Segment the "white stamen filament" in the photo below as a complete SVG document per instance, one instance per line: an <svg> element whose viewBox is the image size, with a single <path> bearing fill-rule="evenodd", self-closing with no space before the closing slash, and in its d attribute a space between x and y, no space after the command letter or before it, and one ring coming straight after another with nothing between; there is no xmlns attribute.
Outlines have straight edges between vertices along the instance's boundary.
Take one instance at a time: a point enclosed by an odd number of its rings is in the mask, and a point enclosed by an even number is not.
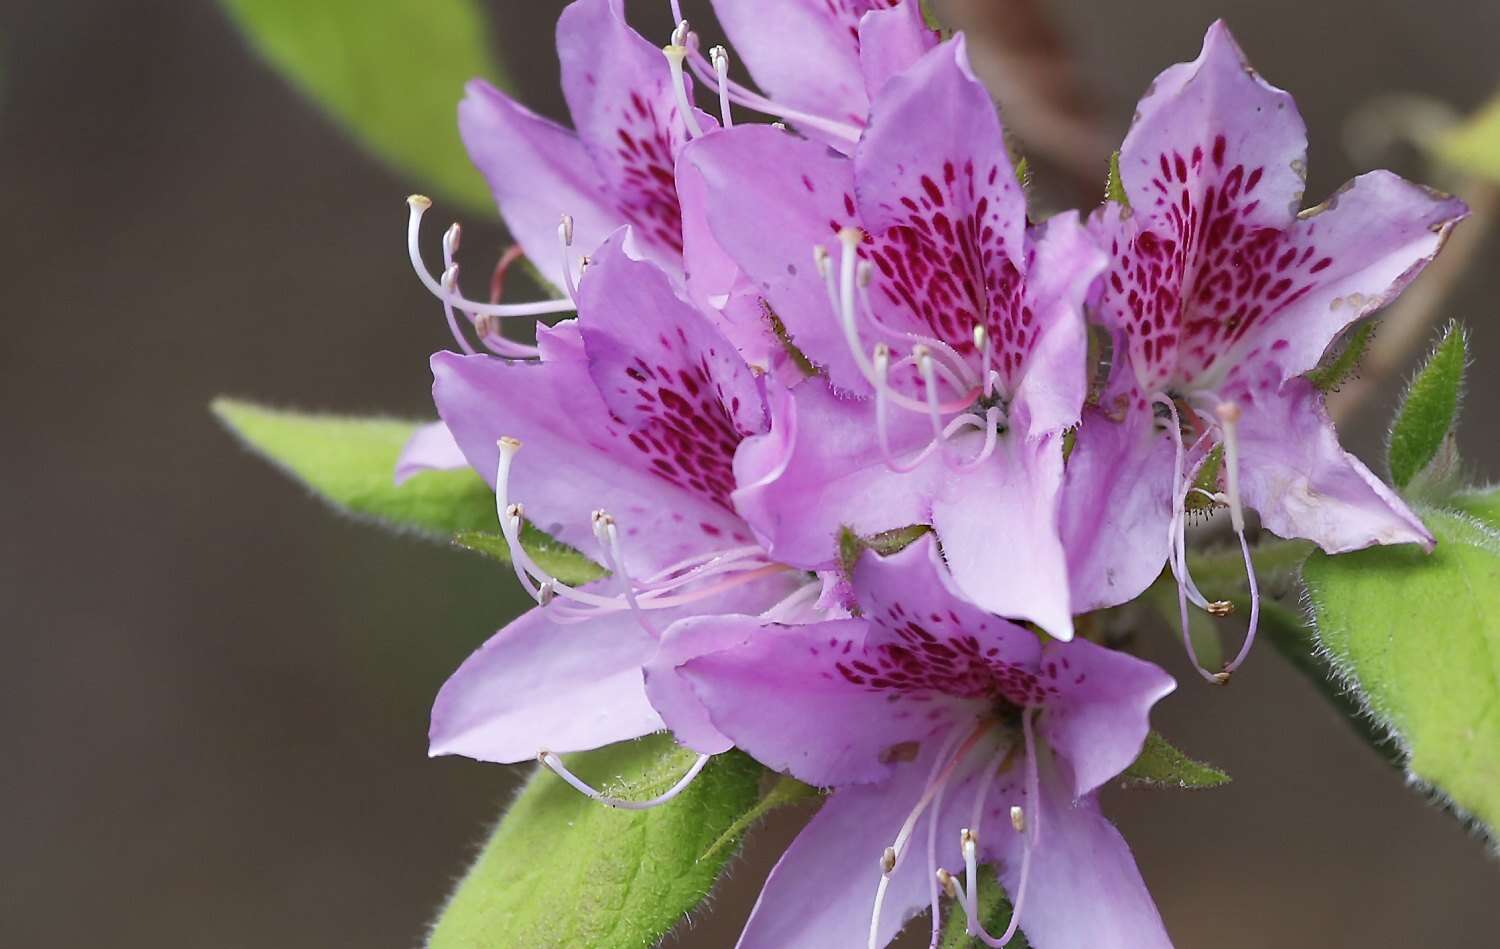
<svg viewBox="0 0 1500 949"><path fill-rule="evenodd" d="M563 213L558 230L561 255L561 268L563 273L565 286L568 296L576 308L578 298L576 282L573 275L570 250L573 243L573 220L570 214Z"/></svg>
<svg viewBox="0 0 1500 949"><path fill-rule="evenodd" d="M872 913L868 943L869 949L880 949L879 932L882 908L891 877L898 866L917 823L935 797L940 794L959 763L989 725L982 722L965 737L956 727L935 758L923 793L902 825L894 842L884 851L881 859L882 875L878 885Z"/></svg>
<svg viewBox="0 0 1500 949"><path fill-rule="evenodd" d="M596 537L606 549L607 566L630 587L627 595L607 596L575 588L545 573L522 545L520 537L524 508L508 501L508 479L514 455L520 449L520 441L507 437L498 442L500 456L497 468L496 496L501 526L519 582L541 606L544 588L549 604L555 598L563 601L548 607L556 622L578 622L603 614L634 610L647 631L656 636L656 630L644 621L644 612L686 605L749 582L792 569L784 565L742 557L714 560L715 555L705 555L703 568L689 577L668 578L654 586L638 589L625 572L618 533L610 530L614 520L597 511L594 521ZM700 581L723 573L729 576L689 592L670 595L689 581Z"/></svg>
<svg viewBox="0 0 1500 949"><path fill-rule="evenodd" d="M924 346L913 347L912 355L916 360L920 375L923 381L929 417L933 430L933 439L937 443L945 464L952 467L940 406L934 362L928 349Z"/></svg>
<svg viewBox="0 0 1500 949"><path fill-rule="evenodd" d="M1239 485L1239 451L1237 427L1240 416L1239 406L1232 402L1219 402L1214 411L1220 425L1224 450L1225 477L1231 522L1240 544L1249 588L1250 610L1246 635L1235 658L1225 666L1221 675L1228 677L1246 660L1256 638L1259 614L1259 598L1257 578L1247 539Z"/></svg>
<svg viewBox="0 0 1500 949"><path fill-rule="evenodd" d="M558 756L548 751L541 751L538 755L539 761L572 787L591 799L612 808L628 810L648 810L668 803L684 791L699 774L712 756L700 755L689 769L671 788L659 795L647 800L630 800L607 795L589 785L568 769Z"/></svg>
<svg viewBox="0 0 1500 949"><path fill-rule="evenodd" d="M1186 555L1186 497L1192 480L1184 468L1186 452L1181 433L1181 424L1175 403L1170 397L1162 394L1156 396L1153 402L1166 408L1170 422L1169 433L1173 441L1175 453L1173 495L1173 513L1168 526L1170 551L1169 564L1177 581L1179 614L1184 646L1195 668L1205 680L1212 684L1223 684L1224 678L1205 669L1198 657L1192 641L1188 606L1190 589L1199 608L1208 608L1205 600L1198 591L1189 574Z"/></svg>
<svg viewBox="0 0 1500 949"><path fill-rule="evenodd" d="M446 288L430 274L422 260L419 243L421 221L425 213L431 206L431 200L419 194L408 197L409 213L407 240L408 253L411 264L424 286L439 299L456 307L471 315L488 315L498 317L517 317L547 315L574 310L573 302L569 299L540 301L516 304L489 304L464 298L457 291ZM445 271L452 269L451 264Z"/></svg>
<svg viewBox="0 0 1500 949"><path fill-rule="evenodd" d="M613 517L603 510L594 511L592 521L594 534L600 544L607 566L621 581L622 593L630 610L643 629L654 638L660 639L660 631L647 618L638 601L635 585L626 569L617 526Z"/></svg>
<svg viewBox="0 0 1500 949"><path fill-rule="evenodd" d="M714 85L721 95L727 93L733 103L760 113L777 117L811 129L817 129L851 143L858 142L862 129L851 124L791 108L774 101L726 78L721 80L713 66L698 50L696 34L688 34L685 44L689 64L696 77L706 84Z"/></svg>
<svg viewBox="0 0 1500 949"><path fill-rule="evenodd" d="M454 262L454 257L461 238L461 231L459 223L453 223L445 233L442 241L445 287L451 291L456 283L457 266ZM462 352L469 355L475 354L475 350L460 330L454 306L448 299L441 300L445 318L451 334ZM451 273L453 283L448 282Z"/></svg>
<svg viewBox="0 0 1500 949"><path fill-rule="evenodd" d="M677 37L674 32L674 43L663 48L663 52L669 64L674 93L678 110L686 126L690 140L702 137L704 133L686 89L683 62L687 54L686 47L675 42ZM686 21L682 21L679 29L685 30Z"/></svg>
<svg viewBox="0 0 1500 949"><path fill-rule="evenodd" d="M1023 837L1023 852L1018 884L1012 903L1011 919L1005 932L998 938L990 934L979 917L977 892L979 887L977 853L978 839L977 832L961 831L961 847L964 853L967 888L958 888L962 898L960 903L966 915L966 932L986 945L998 949L1007 945L1018 931L1028 889L1032 857L1039 844L1040 822L1040 790L1034 724L1036 709L1028 708L1022 714L1022 727L1026 765L1026 800L1033 811L1029 814L1020 806L1011 806L1011 824ZM976 800L982 808L983 796Z"/></svg>
<svg viewBox="0 0 1500 949"><path fill-rule="evenodd" d="M977 843L985 812L985 806L990 788L1001 767L1011 752L1013 745L1005 743L985 766L972 804L969 827L960 838L965 858L966 886L963 892L962 905L968 919L977 919L978 909ZM973 846L965 847L965 839L972 841Z"/></svg>
<svg viewBox="0 0 1500 949"><path fill-rule="evenodd" d="M723 46L714 46L710 52L710 56L718 82L718 93L722 127L726 129L734 127L731 112L731 102L727 86L728 62L728 54Z"/></svg>

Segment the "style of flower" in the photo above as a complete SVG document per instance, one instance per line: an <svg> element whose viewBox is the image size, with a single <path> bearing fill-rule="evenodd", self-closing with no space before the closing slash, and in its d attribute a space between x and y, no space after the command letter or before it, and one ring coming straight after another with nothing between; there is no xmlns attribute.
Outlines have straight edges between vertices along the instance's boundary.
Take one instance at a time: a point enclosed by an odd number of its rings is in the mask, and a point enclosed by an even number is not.
<svg viewBox="0 0 1500 949"><path fill-rule="evenodd" d="M682 704L689 721L706 709L713 725L766 765L833 792L774 868L739 942L739 948L886 945L913 914L930 905L936 946L940 893L948 889L967 917L968 929L989 945L1004 945L1019 925L1037 948L1087 946L1093 949L1152 949L1171 945L1122 837L1099 813L1096 790L1133 762L1147 736L1149 709L1175 687L1172 678L1152 664L1082 640L1061 644L974 608L953 587L932 535L886 558L865 552L851 578L862 616L788 628L751 617L681 621L667 636L688 635L697 623L739 627L738 641L680 663L675 674L689 683L698 702ZM981 862L994 865L1015 906L1011 930L998 936L985 931L975 910ZM670 702L658 706L669 728L679 710Z"/></svg>
<svg viewBox="0 0 1500 949"><path fill-rule="evenodd" d="M804 381L788 398L773 399L773 431L741 449L736 503L779 559L810 569L829 566L842 525L866 534L912 524L933 524L957 584L972 601L1000 615L1033 620L1061 639L1072 636L1072 609L1056 499L1063 477L1062 432L1077 421L1087 385L1083 298L1106 262L1074 213L1058 215L1041 226L1028 226L1024 193L1009 159L993 103L968 66L962 35L935 48L882 87L872 106L870 123L851 159L773 128L739 126L693 143L679 159L679 181L693 174L697 187L683 193L689 219L700 213L713 238L744 275L800 351L827 376Z"/></svg>
<svg viewBox="0 0 1500 949"><path fill-rule="evenodd" d="M1467 213L1463 203L1379 171L1359 176L1321 206L1299 213L1305 178L1306 129L1291 97L1255 74L1221 21L1209 28L1199 59L1163 71L1142 100L1119 156L1119 175L1129 205L1107 203L1089 222L1110 255L1110 268L1101 282L1097 313L1115 337L1115 360L1122 366L1100 407L1114 416L1157 416L1174 445L1172 469L1141 480L1148 492L1170 477L1169 563L1178 578L1185 639L1188 602L1222 613L1225 604L1208 603L1187 573L1183 514L1198 468L1220 447L1224 489L1214 497L1229 508L1233 529L1239 534L1252 587L1250 631L1238 657L1209 679L1221 682L1244 658L1254 635L1257 605L1242 508L1255 508L1264 526L1277 535L1310 539L1332 554L1391 542L1432 545L1432 536L1399 498L1340 445L1319 391L1304 376L1349 325L1392 300L1438 252L1453 224ZM1140 450L1163 456L1150 438L1134 440ZM1124 423L1138 431L1144 424L1138 417Z"/></svg>
<svg viewBox="0 0 1500 949"><path fill-rule="evenodd" d="M789 622L814 614L822 584L769 559L731 506L733 453L743 438L767 430L764 386L702 314L678 297L661 267L628 256L624 229L602 244L578 289L579 317L552 327L538 326L539 361L509 361L492 356L439 353L433 357L434 397L440 416L468 462L495 485L499 518L519 582L539 605L495 635L444 686L433 709L431 751L511 763L544 754L547 764L562 770L553 753L591 748L661 729L641 672L674 622L708 614L764 614ZM547 574L521 543L525 523L596 557L612 576L575 588ZM705 720L678 722L679 737L707 755L731 747ZM707 634L673 638L678 662L690 645Z"/></svg>

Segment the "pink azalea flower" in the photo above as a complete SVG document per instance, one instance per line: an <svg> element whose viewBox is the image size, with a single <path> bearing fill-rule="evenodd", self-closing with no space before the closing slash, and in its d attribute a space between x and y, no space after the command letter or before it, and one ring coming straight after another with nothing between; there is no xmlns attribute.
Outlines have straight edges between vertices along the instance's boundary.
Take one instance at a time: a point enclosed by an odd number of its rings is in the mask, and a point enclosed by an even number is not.
<svg viewBox="0 0 1500 949"><path fill-rule="evenodd" d="M957 584L973 602L1001 615L1031 619L1063 639L1072 633L1066 557L1059 535L1058 495L1063 475L1061 432L1077 421L1086 387L1083 299L1105 261L1074 213L1059 215L1041 226L1028 226L1024 195L1009 161L993 103L970 70L961 35L927 53L875 95L869 126L851 158L774 129L738 127L696 142L683 153L678 170L689 219L700 215L717 244L781 321L797 347L827 374L798 385L790 398L773 399L773 430L740 451L738 506L780 560L809 568L828 566L841 525L865 534L914 523L934 524Z"/></svg>
<svg viewBox="0 0 1500 949"><path fill-rule="evenodd" d="M500 303L501 279L514 256L507 255L496 268L489 301L466 299L457 287L459 270L454 258L461 234L456 224L444 235L444 271L435 279L423 264L418 241L421 218L431 202L414 199L408 237L409 257L422 282L442 301L455 340L463 353L476 351L459 328L458 313L466 317L486 349L504 356L535 357L535 348L506 340L499 328L500 319L564 313L575 308L576 279L590 252L619 227L630 224L631 254L655 262L680 281L683 271L683 220L674 180L676 157L689 140L717 129L715 120L691 105L692 82L683 75L681 47L658 47L637 34L624 20L623 0L577 0L563 11L556 30L563 89L576 129L571 131L525 108L483 80L473 79L458 110L460 132L472 159L491 186L505 222L518 247L549 283L568 292L557 299L525 303Z"/></svg>
<svg viewBox="0 0 1500 949"><path fill-rule="evenodd" d="M910 917L930 905L936 945L940 888L951 888L973 932L990 945L1002 945L1020 925L1037 948L1087 946L1091 949L1154 949L1171 945L1122 837L1099 813L1096 791L1135 760L1147 734L1149 709L1175 687L1171 678L1154 665L1082 640L1060 644L976 609L954 588L931 535L887 558L865 553L852 576L863 616L790 628L750 617L681 622L668 635L669 641L702 623L714 625L722 646L679 663L675 674L690 683L697 700L658 705L669 727L682 715L694 721L706 706L712 724L759 761L833 792L775 867L739 942L739 948L886 945ZM1016 907L1011 933L984 933L974 909L980 862L994 864ZM725 625L738 627L736 641L724 637Z"/></svg>
<svg viewBox="0 0 1500 949"><path fill-rule="evenodd" d="M1417 517L1366 467L1340 447L1320 393L1303 377L1349 325L1392 300L1439 251L1452 225L1467 213L1463 203L1380 171L1355 178L1322 206L1299 213L1306 175L1306 129L1291 97L1258 77L1221 21L1209 28L1199 59L1163 71L1140 104L1118 160L1129 208L1107 203L1089 223L1110 254L1110 268L1100 284L1099 317L1114 333L1117 371L1098 414L1085 423L1079 439L1099 442L1118 459L1074 480L1066 503L1071 507L1160 513L1162 484L1171 484L1169 524L1145 528L1152 516L1128 520L1094 544L1096 572L1133 558L1135 581L1119 586L1121 599L1135 595L1166 552L1181 589L1184 628L1188 601L1208 607L1186 570L1183 511L1196 468L1216 445L1224 448L1224 502L1244 545L1242 505L1257 509L1264 526L1277 535L1310 539L1332 554L1377 544L1434 542ZM1254 636L1255 605L1242 653L1212 679L1220 681L1242 661ZM1153 412L1175 448L1150 435ZM1123 431L1110 432L1106 414L1125 418ZM1114 463L1136 472L1123 486Z"/></svg>
<svg viewBox="0 0 1500 949"><path fill-rule="evenodd" d="M762 383L702 314L677 296L668 275L654 263L630 258L623 230L602 244L578 292L579 317L554 327L538 326L539 361L510 361L487 355L438 354L433 357L434 397L441 417L467 462L491 481L518 579L539 605L495 635L454 674L436 699L431 728L431 752L511 763L546 753L592 748L661 729L641 672L674 622L703 615L769 615L788 623L815 613L822 583L769 559L732 506L733 456L739 442L768 426ZM519 541L523 518L563 542L594 555L613 575L577 589L554 578L534 562ZM731 747L704 719L678 718L678 737L707 755ZM713 638L702 632L674 637L670 660L683 661Z"/></svg>

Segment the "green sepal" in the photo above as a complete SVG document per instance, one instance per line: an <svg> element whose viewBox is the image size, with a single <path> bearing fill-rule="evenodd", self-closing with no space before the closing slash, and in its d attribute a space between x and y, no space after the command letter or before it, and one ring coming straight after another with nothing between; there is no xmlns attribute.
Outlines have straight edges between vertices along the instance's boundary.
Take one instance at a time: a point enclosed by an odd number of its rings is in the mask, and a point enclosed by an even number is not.
<svg viewBox="0 0 1500 949"><path fill-rule="evenodd" d="M1334 557L1315 552L1302 570L1320 646L1364 713L1397 743L1411 781L1435 789L1458 810L1492 827L1500 816L1500 531L1466 514L1424 507L1419 512L1438 543L1430 556L1414 545L1375 547Z"/></svg>
<svg viewBox="0 0 1500 949"><path fill-rule="evenodd" d="M1387 441L1387 459L1394 486L1407 493L1430 494L1451 480L1456 473L1457 461L1454 433L1460 413L1464 380L1468 357L1467 333L1456 323L1450 323L1426 361L1410 382L1391 425Z"/></svg>
<svg viewBox="0 0 1500 949"><path fill-rule="evenodd" d="M1130 210L1130 202L1124 187L1120 172L1120 152L1117 150L1111 154L1109 161L1105 189L1105 201L1120 204L1124 210Z"/></svg>
<svg viewBox="0 0 1500 949"><path fill-rule="evenodd" d="M995 868L988 865L981 865L979 872L978 914L986 929L992 936L999 937L1009 926L1013 909L999 881ZM967 917L955 900L945 900L943 904L945 917L941 932L941 949L975 949L984 945L980 940L966 933ZM1030 944L1023 932L1019 930L1007 945L1007 949L1029 949Z"/></svg>
<svg viewBox="0 0 1500 949"><path fill-rule="evenodd" d="M509 809L441 913L428 940L428 949L557 949L586 946L596 949L642 949L656 945L686 914L702 902L737 849L737 839L726 846L720 839L757 805L764 768L738 751L716 756L693 782L670 803L647 810L614 810L585 797L545 769L538 769ZM687 771L696 756L660 734L565 758L566 764L585 781L613 796L644 800L666 791Z"/></svg>
<svg viewBox="0 0 1500 949"><path fill-rule="evenodd" d="M366 147L420 183L486 214L493 213L493 201L484 180L468 159L453 116L466 82L478 75L501 81L502 69L488 48L489 27L477 0L316 0L221 0L222 5L259 55L311 100L324 109Z"/></svg>
<svg viewBox="0 0 1500 949"><path fill-rule="evenodd" d="M526 521L522 527L520 540L525 551L548 576L570 586L579 586L609 575L608 571L572 547L558 542ZM455 546L507 564L512 563L508 542L501 532L466 530L457 532L451 540Z"/></svg>
<svg viewBox="0 0 1500 949"><path fill-rule="evenodd" d="M1219 493L1224 452L1223 444L1217 444L1207 455L1199 466L1194 478L1193 489L1188 492L1184 505L1186 510L1192 512L1202 512L1215 510L1220 506L1218 502L1203 495L1199 491L1215 494Z"/></svg>
<svg viewBox="0 0 1500 949"><path fill-rule="evenodd" d="M1493 528L1500 529L1500 485L1492 485L1484 487L1472 487L1461 490L1450 496L1445 503L1446 507L1475 517Z"/></svg>
<svg viewBox="0 0 1500 949"><path fill-rule="evenodd" d="M1174 788L1192 790L1220 787L1232 779L1224 771L1188 757L1153 730L1148 735L1142 750L1136 759L1119 777L1126 787Z"/></svg>
<svg viewBox="0 0 1500 949"><path fill-rule="evenodd" d="M806 376L811 377L819 374L820 370L802 350L794 343L786 326L769 302L762 298L760 301L763 317L775 337L796 366Z"/></svg>
<svg viewBox="0 0 1500 949"><path fill-rule="evenodd" d="M1367 321L1360 324L1349 333L1346 341L1335 356L1305 375L1315 388L1325 393L1336 391L1355 374L1368 349L1377 325L1375 321Z"/></svg>
<svg viewBox="0 0 1500 949"><path fill-rule="evenodd" d="M494 494L481 477L469 469L421 472L396 486L393 472L401 451L421 423L380 417L358 417L274 409L239 400L220 398L210 403L213 414L252 450L300 482L338 510L391 527L446 539L460 531L493 529L497 522Z"/></svg>
<svg viewBox="0 0 1500 949"><path fill-rule="evenodd" d="M928 525L916 524L881 532L863 537L847 526L840 529L839 537L840 564L845 577L851 578L860 556L868 549L881 556L889 556L902 550L932 530Z"/></svg>

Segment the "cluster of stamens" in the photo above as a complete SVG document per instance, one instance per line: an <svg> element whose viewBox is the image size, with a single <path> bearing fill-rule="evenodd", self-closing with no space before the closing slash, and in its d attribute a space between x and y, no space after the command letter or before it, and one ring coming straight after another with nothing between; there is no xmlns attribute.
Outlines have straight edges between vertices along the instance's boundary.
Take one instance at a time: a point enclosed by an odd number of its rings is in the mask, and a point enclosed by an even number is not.
<svg viewBox="0 0 1500 949"><path fill-rule="evenodd" d="M922 794L901 827L894 842L879 857L881 872L872 912L868 943L871 949L878 949L883 905L891 877L904 859L917 824L924 814L928 814L927 859L932 925L931 947L937 947L941 930L940 896L947 895L964 914L967 934L994 948L1007 945L1017 933L1027 893L1032 856L1038 844L1040 786L1034 725L1036 709L1028 709L1021 714L1022 754L1025 771L1025 805L1013 804L1009 811L1012 828L1023 837L1023 851L1010 925L998 938L987 931L979 915L979 837L993 779L1014 759L1016 748L1006 741L981 767L968 825L960 830L959 844L964 864L963 882L937 863L937 835L945 792L974 746L995 729L995 722L985 721L966 734L957 728L939 751Z"/></svg>
<svg viewBox="0 0 1500 949"><path fill-rule="evenodd" d="M1000 374L993 368L993 346L984 325L974 324L973 343L980 360L977 367L949 344L930 335L892 328L877 318L868 292L875 272L872 264L858 255L865 234L857 228L847 226L839 231L840 257L836 269L827 248L818 244L813 251L815 266L825 282L828 298L855 364L873 390L877 434L885 464L897 474L912 471L935 453L940 453L946 466L958 472L972 470L992 455L1006 423ZM925 416L930 420L933 435L926 445L902 458L891 445L889 412L892 407ZM974 429L984 434L982 447L968 460L959 459L948 444L959 434ZM867 354L860 328L867 327L881 337ZM906 380L922 390L920 399L903 390L897 380ZM892 344L902 347L906 354L893 359Z"/></svg>
<svg viewBox="0 0 1500 949"><path fill-rule="evenodd" d="M1248 541L1239 487L1238 404L1224 400L1211 392L1199 392L1186 402L1203 429L1190 449L1184 444L1181 419L1174 399L1168 394L1155 395L1154 404L1164 409L1167 430L1174 443L1175 453L1172 516L1169 523L1169 564L1178 587L1178 604L1184 645L1199 674L1211 684L1224 685L1249 654L1257 632L1259 615L1259 590ZM1250 611L1247 631L1237 656L1215 673L1203 668L1192 640L1188 607L1190 603L1214 617L1225 617L1234 611L1230 601L1209 601L1198 588L1188 567L1186 546L1187 498L1195 492L1213 503L1227 507L1242 553L1248 583ZM1224 492L1211 492L1195 486L1194 480L1207 460L1206 452L1197 470L1187 470L1186 457L1206 449L1216 437L1223 450Z"/></svg>

